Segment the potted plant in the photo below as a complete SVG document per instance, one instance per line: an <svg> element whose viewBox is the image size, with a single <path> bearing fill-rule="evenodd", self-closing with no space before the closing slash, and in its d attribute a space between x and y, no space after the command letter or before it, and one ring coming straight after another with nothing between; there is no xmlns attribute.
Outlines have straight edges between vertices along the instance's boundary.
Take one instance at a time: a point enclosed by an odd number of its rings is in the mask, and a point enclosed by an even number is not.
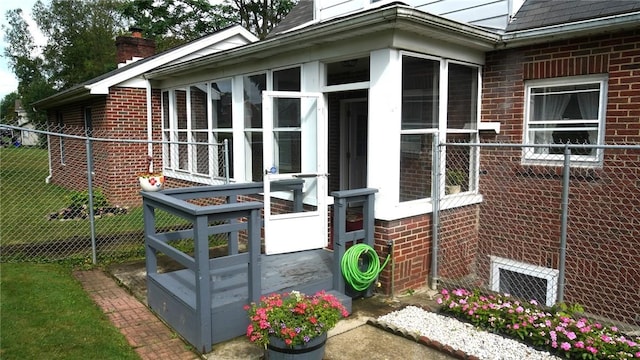
<svg viewBox="0 0 640 360"><path fill-rule="evenodd" d="M163 189L166 180L162 173L163 172L152 172L152 165L153 159L150 155L147 158L148 165L147 166L147 172L143 172L137 174L141 188L145 191L157 191Z"/></svg>
<svg viewBox="0 0 640 360"><path fill-rule="evenodd" d="M288 293L276 293L262 297L259 303L255 303L245 306L250 322L246 334L250 341L265 347L267 351L267 359L289 359L292 353L300 354L300 357L308 360L315 359L321 360L324 354L324 347L327 336L327 331L334 327L341 318L348 316L348 312L336 297L323 291L319 292L312 296L296 291Z"/></svg>
<svg viewBox="0 0 640 360"><path fill-rule="evenodd" d="M446 194L456 194L461 192L461 187L464 183L466 179L465 178L465 173L460 170L446 170Z"/></svg>

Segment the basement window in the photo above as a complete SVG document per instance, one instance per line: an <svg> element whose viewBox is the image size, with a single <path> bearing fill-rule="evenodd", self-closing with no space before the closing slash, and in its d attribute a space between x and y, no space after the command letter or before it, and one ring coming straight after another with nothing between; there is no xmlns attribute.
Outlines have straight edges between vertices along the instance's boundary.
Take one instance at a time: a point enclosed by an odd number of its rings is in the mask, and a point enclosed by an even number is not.
<svg viewBox="0 0 640 360"><path fill-rule="evenodd" d="M550 268L546 268L509 259L491 256L491 289L497 292L509 294L513 296L527 301L533 299L539 303L548 306L553 306L557 298L558 270Z"/></svg>

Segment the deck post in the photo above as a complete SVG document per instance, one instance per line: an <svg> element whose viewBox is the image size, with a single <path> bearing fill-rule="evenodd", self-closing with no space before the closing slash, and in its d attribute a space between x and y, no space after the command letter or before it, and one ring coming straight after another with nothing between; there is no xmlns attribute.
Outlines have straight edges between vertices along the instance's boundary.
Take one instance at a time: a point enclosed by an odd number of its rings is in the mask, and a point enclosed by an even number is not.
<svg viewBox="0 0 640 360"><path fill-rule="evenodd" d="M198 350L204 353L211 351L212 326L211 321L211 287L209 261L208 230L207 215L201 215L195 217L194 226L194 247L196 291L196 319L199 319L198 330L199 339Z"/></svg>
<svg viewBox="0 0 640 360"><path fill-rule="evenodd" d="M144 228L145 248L146 266L146 270L147 274L153 274L157 273L157 251L150 246L148 239L153 235L155 235L155 211L154 207L149 204L146 200L143 200L143 212Z"/></svg>
<svg viewBox="0 0 640 360"><path fill-rule="evenodd" d="M261 221L259 211L259 209L252 209L248 218L248 246L249 258L248 281L248 298L250 302L258 302L261 295L261 266L260 262L261 248Z"/></svg>
<svg viewBox="0 0 640 360"><path fill-rule="evenodd" d="M333 288L341 293L345 294L345 283L343 275L342 277L341 265L341 261L346 251L345 246L346 220L347 199L344 197L338 197L333 193L334 198L333 219L333 235L334 265Z"/></svg>

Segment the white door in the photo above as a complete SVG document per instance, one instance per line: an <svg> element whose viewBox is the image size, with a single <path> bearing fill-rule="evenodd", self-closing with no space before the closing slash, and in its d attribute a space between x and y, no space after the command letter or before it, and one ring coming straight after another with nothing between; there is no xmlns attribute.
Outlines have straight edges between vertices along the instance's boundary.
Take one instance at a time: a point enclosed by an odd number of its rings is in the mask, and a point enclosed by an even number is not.
<svg viewBox="0 0 640 360"><path fill-rule="evenodd" d="M274 254L321 248L327 246L327 175L326 122L324 118L324 102L322 93L311 93L263 91L263 158L265 166L264 189L265 254Z"/></svg>

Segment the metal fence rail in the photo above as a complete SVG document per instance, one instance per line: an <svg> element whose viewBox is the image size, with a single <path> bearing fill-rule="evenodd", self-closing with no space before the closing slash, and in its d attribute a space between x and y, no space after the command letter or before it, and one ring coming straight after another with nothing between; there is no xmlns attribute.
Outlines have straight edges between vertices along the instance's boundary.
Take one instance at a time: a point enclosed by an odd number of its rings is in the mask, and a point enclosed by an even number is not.
<svg viewBox="0 0 640 360"><path fill-rule="evenodd" d="M87 133L83 128L49 126L48 128L32 129L2 125L3 135L0 151L0 261L41 261L45 262L63 260L95 263L103 259L143 255L143 220L137 173L148 170L146 155L149 148L161 154L161 146L172 146L186 153L175 152L179 159L192 158L190 166L199 169L200 173L182 171L180 179L168 181L166 187L180 187L203 183L202 169L209 170L211 182L227 183L229 178L228 143L220 143L149 141L145 139L111 139L106 132L94 131ZM185 226L182 219L165 215L159 221L158 226L166 227ZM160 155L155 155L155 171L163 168ZM15 140L23 138L36 139L28 144ZM196 154L203 151L215 158Z"/></svg>
<svg viewBox="0 0 640 360"><path fill-rule="evenodd" d="M507 293L526 299L535 299L542 304L552 305L563 301L582 305L587 313L631 325L640 325L640 184L640 145L614 145L602 146L566 145L527 147L520 144L469 144L453 143L443 145L438 153L446 169L439 180L445 189L453 179L450 172L464 168L460 192L454 194L447 190L439 200L439 224L436 237L438 248L438 272L436 278L441 286L474 288ZM478 172L468 173L469 165L479 161ZM585 161L585 154L593 155L594 162Z"/></svg>

